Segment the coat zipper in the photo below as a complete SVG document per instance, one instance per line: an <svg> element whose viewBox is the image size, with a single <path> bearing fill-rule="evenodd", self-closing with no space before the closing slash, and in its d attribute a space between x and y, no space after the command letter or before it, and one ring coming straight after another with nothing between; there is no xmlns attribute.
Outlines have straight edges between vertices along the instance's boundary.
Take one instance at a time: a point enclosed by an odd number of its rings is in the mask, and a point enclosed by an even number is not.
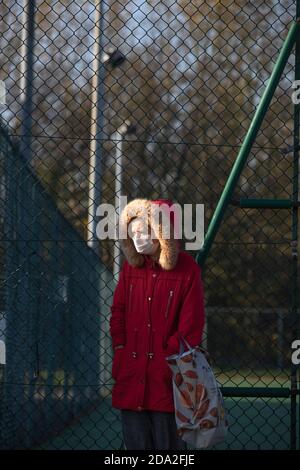
<svg viewBox="0 0 300 470"><path fill-rule="evenodd" d="M135 359L137 356L137 336L138 330L136 327L134 330L134 349L132 353L132 355Z"/></svg>
<svg viewBox="0 0 300 470"><path fill-rule="evenodd" d="M170 290L169 295L168 301L165 313L165 318L169 317L168 316L170 304L173 294L173 290Z"/></svg>
<svg viewBox="0 0 300 470"><path fill-rule="evenodd" d="M129 296L128 311L130 312L131 305L132 295L133 284L130 284Z"/></svg>
<svg viewBox="0 0 300 470"><path fill-rule="evenodd" d="M154 334L155 330L153 329L151 329L150 334L150 351L148 353L149 358L152 359L154 355L154 349L153 351L154 341Z"/></svg>
<svg viewBox="0 0 300 470"><path fill-rule="evenodd" d="M167 320L169 312L170 305L173 295L174 290L170 290L166 309L165 314L165 320ZM166 340L166 323L165 321L164 330L165 328L163 339L163 345L165 348L167 343Z"/></svg>
<svg viewBox="0 0 300 470"><path fill-rule="evenodd" d="M134 339L132 355L135 359L137 356L137 332L138 332L137 328L134 328ZM130 312L132 300L132 296L133 284L130 284L129 293L128 311Z"/></svg>

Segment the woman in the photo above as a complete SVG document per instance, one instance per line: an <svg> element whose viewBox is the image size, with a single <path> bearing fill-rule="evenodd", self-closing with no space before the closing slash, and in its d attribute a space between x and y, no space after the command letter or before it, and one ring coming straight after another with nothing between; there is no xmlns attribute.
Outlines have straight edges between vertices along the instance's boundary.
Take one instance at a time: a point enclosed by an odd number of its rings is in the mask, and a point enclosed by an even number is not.
<svg viewBox="0 0 300 470"><path fill-rule="evenodd" d="M154 200L136 199L126 205L120 216L120 226L129 235L120 242L126 259L125 259L114 295L111 310L110 330L114 352L112 375L115 381L112 393L112 406L121 410L122 428L126 450L155 449L186 450L186 444L177 433L173 398L172 373L166 361L165 357L179 352L179 335L184 336L192 347L200 344L204 322L204 297L200 267L191 256L182 250L175 236L176 220L172 211L165 211L169 216L168 223L170 230L170 237L163 236L162 222L156 223L155 215L164 208L172 206L172 202L168 200ZM149 232L150 228L155 234L156 239L151 239Z"/></svg>

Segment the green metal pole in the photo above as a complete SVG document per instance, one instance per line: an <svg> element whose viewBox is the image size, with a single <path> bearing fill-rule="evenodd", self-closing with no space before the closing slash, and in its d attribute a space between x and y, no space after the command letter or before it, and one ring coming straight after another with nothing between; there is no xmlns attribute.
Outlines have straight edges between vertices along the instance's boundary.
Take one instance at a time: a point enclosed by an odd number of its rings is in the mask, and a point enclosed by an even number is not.
<svg viewBox="0 0 300 470"><path fill-rule="evenodd" d="M298 209L296 205L298 198L299 185L298 181L299 177L299 134L300 116L299 118L300 109L299 104L294 104L294 128L293 133L294 137L293 168L293 178L292 199L294 203L292 210L292 240L291 244L292 268L291 274L292 278L291 287L291 319L293 339L297 339L299 334L298 302L298 215ZM297 449L297 396L298 392L297 377L299 367L295 364L291 364L291 420L290 443L291 449ZM296 37L295 58L295 81L300 79L300 36L298 33ZM296 21L299 22L300 12L300 0L296 0Z"/></svg>
<svg viewBox="0 0 300 470"><path fill-rule="evenodd" d="M267 85L264 92L260 103L257 108L251 124L245 138L233 167L210 223L205 238L203 246L196 256L196 260L200 266L204 264L209 251L217 232L236 185L241 172L244 166L265 115L281 76L291 51L295 43L296 35L299 30L299 23L293 22L288 33L281 50Z"/></svg>
<svg viewBox="0 0 300 470"><path fill-rule="evenodd" d="M239 207L242 208L261 208L282 209L291 209L293 206L293 200L287 199L247 199L241 198L239 202ZM300 205L298 201L296 201L296 206Z"/></svg>
<svg viewBox="0 0 300 470"><path fill-rule="evenodd" d="M238 386L234 387L221 387L221 392L224 397L241 397L246 398L244 397L265 398L288 398L291 396L291 392L290 388L286 387L245 387Z"/></svg>

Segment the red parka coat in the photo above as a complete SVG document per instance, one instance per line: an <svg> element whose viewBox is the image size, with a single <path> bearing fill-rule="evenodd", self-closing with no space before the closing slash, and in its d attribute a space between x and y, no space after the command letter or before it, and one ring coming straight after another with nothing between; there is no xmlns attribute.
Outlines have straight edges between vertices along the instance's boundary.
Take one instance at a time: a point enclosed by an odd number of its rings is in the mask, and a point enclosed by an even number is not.
<svg viewBox="0 0 300 470"><path fill-rule="evenodd" d="M172 381L172 373L165 359L169 355L179 352L179 334L183 335L192 346L200 345L204 323L204 294L200 267L189 254L181 250L177 240L170 240L169 245L160 239L162 249L158 261L147 255L142 255L137 253L131 240L123 245L123 250L127 259L124 261L117 286L114 293L111 311L110 327L113 349L118 345L124 344L124 348L117 348L114 352L112 371L112 376L115 381L112 392L112 406L119 409L150 410L174 412ZM137 199L128 204L124 211L129 207L149 204L150 201ZM131 219L123 214L123 222L127 223Z"/></svg>

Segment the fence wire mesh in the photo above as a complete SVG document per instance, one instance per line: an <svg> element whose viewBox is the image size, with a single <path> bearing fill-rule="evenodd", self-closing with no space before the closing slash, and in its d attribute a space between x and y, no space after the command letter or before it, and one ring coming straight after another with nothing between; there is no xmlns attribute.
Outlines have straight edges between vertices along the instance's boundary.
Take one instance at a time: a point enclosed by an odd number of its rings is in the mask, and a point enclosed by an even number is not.
<svg viewBox="0 0 300 470"><path fill-rule="evenodd" d="M128 199L165 197L182 204L205 204L205 227L210 221L292 21L297 17L295 0L235 0L93 1L77 0L0 1L0 50L1 110L0 145L1 185L1 275L0 350L3 363L0 370L0 448L118 449L123 446L119 411L111 407L111 367L112 351L109 330L110 307L115 286L114 275L120 268L121 258L117 257L113 239L90 244L89 215L92 207L99 201L114 204L117 186ZM295 270L292 264L292 211L279 209L240 208L235 202L241 199L290 199L293 192L293 153L294 109L290 92L295 75L295 53L289 59L206 262L204 279L206 314L204 344L212 355L216 375L224 390L230 426L228 441L216 448L253 449L290 448L300 411L291 401L291 345L299 330L298 310L293 305ZM29 9L34 9L34 25L30 30ZM92 158L96 158L97 170L91 175ZM32 77L28 72L32 58ZM276 387L277 395L267 391Z"/></svg>

